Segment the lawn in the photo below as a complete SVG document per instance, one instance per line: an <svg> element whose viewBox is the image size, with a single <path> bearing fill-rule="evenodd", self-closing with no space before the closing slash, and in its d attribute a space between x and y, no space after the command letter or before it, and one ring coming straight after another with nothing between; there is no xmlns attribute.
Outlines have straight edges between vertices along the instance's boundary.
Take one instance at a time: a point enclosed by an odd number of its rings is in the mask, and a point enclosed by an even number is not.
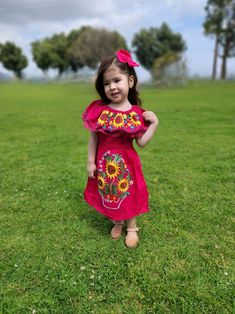
<svg viewBox="0 0 235 314"><path fill-rule="evenodd" d="M132 251L124 246L124 235L119 241L111 241L109 234L112 223L83 202L83 191L87 180L86 165L88 131L82 127L81 114L84 109L96 96L92 84L60 84L0 83L0 90L0 248L0 313L16 313L107 314L198 313L234 313L234 219L232 203L234 190L234 174L232 170L234 162L234 136L235 82L190 82L186 87L159 89L149 86L141 86L142 106L157 113L160 121L159 129L152 140L144 149L136 148L140 156L149 191L151 212L139 217L140 245Z"/></svg>

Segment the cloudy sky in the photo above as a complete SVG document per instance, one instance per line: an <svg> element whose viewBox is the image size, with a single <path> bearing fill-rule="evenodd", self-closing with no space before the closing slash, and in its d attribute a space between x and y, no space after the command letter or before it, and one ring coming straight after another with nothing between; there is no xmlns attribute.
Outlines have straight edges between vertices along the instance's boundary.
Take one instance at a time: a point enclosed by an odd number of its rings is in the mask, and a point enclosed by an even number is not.
<svg viewBox="0 0 235 314"><path fill-rule="evenodd" d="M0 0L0 42L12 41L22 48L29 60L29 65L25 72L28 77L41 74L32 60L30 48L30 43L35 40L61 32L67 33L73 29L77 29L84 25L90 25L94 27L106 28L110 30L117 30L126 38L129 48L134 34L142 28L159 27L163 22L167 22L174 32L181 33L187 44L188 49L185 54L188 62L189 74L194 75L210 76L213 52L213 39L204 36L203 31L202 24L205 18L205 13L204 8L206 4L207 0ZM235 74L235 59L228 61L229 75ZM139 69L139 76L141 80L148 79L149 75L144 69ZM7 72L0 64L0 72L7 73Z"/></svg>

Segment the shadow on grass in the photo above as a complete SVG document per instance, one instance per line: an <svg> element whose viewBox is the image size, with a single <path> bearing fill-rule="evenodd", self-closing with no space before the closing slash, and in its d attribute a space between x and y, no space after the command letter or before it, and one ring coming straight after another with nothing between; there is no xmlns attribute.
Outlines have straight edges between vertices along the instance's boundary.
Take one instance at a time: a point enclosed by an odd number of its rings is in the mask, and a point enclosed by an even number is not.
<svg viewBox="0 0 235 314"><path fill-rule="evenodd" d="M112 225L112 221L107 218L101 214L96 211L92 206L88 205L84 199L83 198L83 190L73 190L70 195L72 208L76 208L78 218L80 221L84 221L87 225L89 231L97 235L97 232L101 237L109 235Z"/></svg>

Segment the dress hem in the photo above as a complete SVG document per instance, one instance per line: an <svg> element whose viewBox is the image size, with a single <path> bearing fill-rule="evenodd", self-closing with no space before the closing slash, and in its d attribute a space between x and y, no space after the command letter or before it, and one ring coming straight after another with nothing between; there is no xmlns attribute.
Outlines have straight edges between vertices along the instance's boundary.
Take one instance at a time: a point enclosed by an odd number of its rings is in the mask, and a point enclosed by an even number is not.
<svg viewBox="0 0 235 314"><path fill-rule="evenodd" d="M128 220L130 219L146 213L150 212L149 208L141 211L135 215L133 216L132 214L131 216L119 217L118 218L110 215L106 215L98 209L94 207L94 205L87 199L85 195L84 194L84 199L87 203L89 205L94 208L97 212L108 218L112 220Z"/></svg>

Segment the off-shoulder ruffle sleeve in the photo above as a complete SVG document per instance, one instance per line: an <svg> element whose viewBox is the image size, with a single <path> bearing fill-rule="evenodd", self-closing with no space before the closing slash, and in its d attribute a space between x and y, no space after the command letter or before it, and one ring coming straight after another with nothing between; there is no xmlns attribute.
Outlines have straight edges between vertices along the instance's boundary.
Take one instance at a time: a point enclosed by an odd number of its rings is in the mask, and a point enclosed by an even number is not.
<svg viewBox="0 0 235 314"><path fill-rule="evenodd" d="M100 100L96 100L89 104L88 106L85 110L82 115L82 119L85 127L93 131L98 131L97 128L97 121L105 106Z"/></svg>
<svg viewBox="0 0 235 314"><path fill-rule="evenodd" d="M148 123L143 119L142 114L145 110L135 105L133 105L131 109L127 111L122 112L108 107L107 105L103 104L101 100L94 101L87 107L82 116L84 126L94 132L101 132L107 135L111 135L116 137L123 135L127 135L131 137L141 137L148 127Z"/></svg>

